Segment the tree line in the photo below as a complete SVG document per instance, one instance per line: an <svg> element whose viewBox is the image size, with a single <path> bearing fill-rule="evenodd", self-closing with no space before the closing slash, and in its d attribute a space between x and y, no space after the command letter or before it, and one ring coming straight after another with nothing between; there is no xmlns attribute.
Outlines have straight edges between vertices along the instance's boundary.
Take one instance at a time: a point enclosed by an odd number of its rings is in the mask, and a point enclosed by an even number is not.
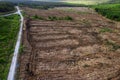
<svg viewBox="0 0 120 80"><path fill-rule="evenodd" d="M2 13L3 12L7 12L12 11L16 8L14 8L14 4L9 2L0 2L0 12Z"/></svg>

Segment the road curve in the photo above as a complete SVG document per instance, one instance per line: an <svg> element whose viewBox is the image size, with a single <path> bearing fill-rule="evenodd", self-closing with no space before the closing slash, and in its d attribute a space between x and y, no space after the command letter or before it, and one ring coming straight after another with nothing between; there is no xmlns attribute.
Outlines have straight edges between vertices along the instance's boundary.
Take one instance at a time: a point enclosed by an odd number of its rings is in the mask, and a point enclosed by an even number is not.
<svg viewBox="0 0 120 80"><path fill-rule="evenodd" d="M17 11L16 12L7 14L1 15L0 16L1 17L9 16L14 14L18 14L18 10L16 5L15 9L16 7Z"/></svg>
<svg viewBox="0 0 120 80"><path fill-rule="evenodd" d="M18 14L15 12L13 13L2 15L3 17L8 16L15 14Z"/></svg>
<svg viewBox="0 0 120 80"><path fill-rule="evenodd" d="M20 23L21 21L20 28L17 40L14 52L11 64L8 76L7 80L14 80L15 73L16 71L16 65L17 67L16 63L17 65L17 60L20 46L22 34L23 22L24 18L23 18L20 8L19 10L19 6L16 6L17 12L16 13L20 15L21 18Z"/></svg>

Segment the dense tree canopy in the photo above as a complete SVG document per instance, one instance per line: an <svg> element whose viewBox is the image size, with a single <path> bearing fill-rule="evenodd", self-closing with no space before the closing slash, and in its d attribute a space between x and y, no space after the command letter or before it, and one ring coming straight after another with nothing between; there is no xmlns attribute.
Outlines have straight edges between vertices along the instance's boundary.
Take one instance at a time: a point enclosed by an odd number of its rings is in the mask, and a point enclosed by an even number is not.
<svg viewBox="0 0 120 80"><path fill-rule="evenodd" d="M7 12L15 10L14 9L14 4L12 3L4 2L0 2L0 12Z"/></svg>
<svg viewBox="0 0 120 80"><path fill-rule="evenodd" d="M95 6L95 10L99 13L108 18L113 20L120 21L120 4L105 4L103 5L99 5Z"/></svg>

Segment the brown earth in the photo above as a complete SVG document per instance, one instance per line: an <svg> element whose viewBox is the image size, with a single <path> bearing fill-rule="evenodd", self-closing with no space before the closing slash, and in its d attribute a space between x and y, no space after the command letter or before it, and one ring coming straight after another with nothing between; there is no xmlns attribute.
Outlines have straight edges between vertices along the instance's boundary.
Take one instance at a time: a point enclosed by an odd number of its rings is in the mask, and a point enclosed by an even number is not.
<svg viewBox="0 0 120 80"><path fill-rule="evenodd" d="M24 50L20 57L19 79L22 80L120 80L120 31L120 27L116 23L105 18L100 15L99 15L92 10L87 8L82 8L79 7L75 8L71 8L73 9L67 8L57 8L46 10L42 10L27 8L23 8L27 15L32 16L36 15L36 14L45 18L49 16L57 16L61 17L70 15L73 19L72 21L62 20L52 21L46 20L42 20L26 19L25 22L26 26L24 26L23 41ZM105 28L112 30L110 31L101 31Z"/></svg>

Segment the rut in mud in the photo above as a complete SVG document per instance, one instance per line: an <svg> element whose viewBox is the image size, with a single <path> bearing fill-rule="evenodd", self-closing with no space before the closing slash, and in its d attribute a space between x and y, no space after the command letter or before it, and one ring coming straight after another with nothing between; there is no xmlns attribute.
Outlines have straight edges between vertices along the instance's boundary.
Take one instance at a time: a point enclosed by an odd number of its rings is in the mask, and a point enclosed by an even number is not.
<svg viewBox="0 0 120 80"><path fill-rule="evenodd" d="M94 19L93 19L91 23L89 22L69 21L54 21L34 20L26 20L26 26L24 26L24 32L23 39L24 51L21 56L20 59L20 74L19 78L25 80L95 80L97 79L102 80L113 79L117 80L120 79L120 56L119 52L120 52L119 48L116 50L111 50L112 46L110 45L106 45L107 40L111 40L119 44L119 40L118 36L120 35L117 31L119 28L113 26L115 26L114 22L111 22L106 20L106 22L102 23L102 17L100 17L101 22L100 20L99 22ZM111 32L102 33L101 29L104 29L104 27L110 28L111 29L115 31L110 33ZM92 19L92 17L87 19ZM90 15L92 14L88 14L86 15Z"/></svg>

